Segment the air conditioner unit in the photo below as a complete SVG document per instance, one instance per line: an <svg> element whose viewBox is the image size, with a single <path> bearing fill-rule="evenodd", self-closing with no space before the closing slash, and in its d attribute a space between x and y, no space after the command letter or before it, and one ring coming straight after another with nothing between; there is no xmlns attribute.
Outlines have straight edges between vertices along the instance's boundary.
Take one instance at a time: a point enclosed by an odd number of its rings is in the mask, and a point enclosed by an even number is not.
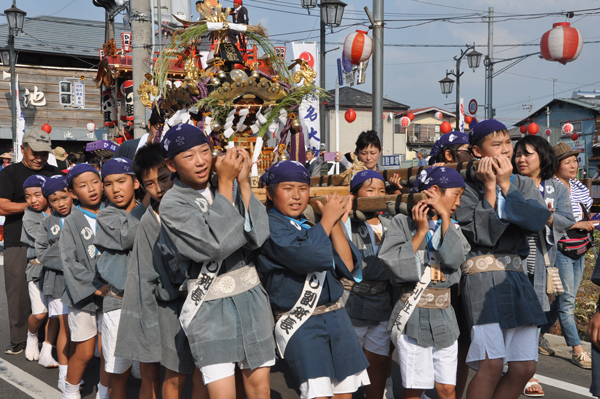
<svg viewBox="0 0 600 399"><path fill-rule="evenodd" d="M409 136L408 139L409 142L417 142L417 136L413 135L411 136Z"/></svg>
<svg viewBox="0 0 600 399"><path fill-rule="evenodd" d="M436 138L434 137L429 137L429 141L431 142L435 142L436 140Z"/></svg>

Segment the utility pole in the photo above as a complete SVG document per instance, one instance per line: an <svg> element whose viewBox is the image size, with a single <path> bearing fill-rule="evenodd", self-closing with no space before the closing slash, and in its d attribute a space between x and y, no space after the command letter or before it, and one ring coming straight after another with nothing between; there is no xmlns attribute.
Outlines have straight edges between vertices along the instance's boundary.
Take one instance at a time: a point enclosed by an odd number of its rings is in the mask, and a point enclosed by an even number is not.
<svg viewBox="0 0 600 399"><path fill-rule="evenodd" d="M492 89L493 81L493 15L494 11L493 7L489 7L488 24L488 58L491 62L486 66L487 70L486 95L487 95L486 102L487 104L486 109L487 113L486 118L489 119L493 118L495 113L493 107L493 87Z"/></svg>
<svg viewBox="0 0 600 399"><path fill-rule="evenodd" d="M547 125L547 129L550 129L550 111L549 106L546 107ZM549 143L550 141L550 135L547 135L547 139Z"/></svg>
<svg viewBox="0 0 600 399"><path fill-rule="evenodd" d="M130 0L131 11L132 41L132 68L134 93L134 137L139 138L146 133L146 110L141 101L137 90L145 79L145 74L150 72L150 70L146 70L144 64L145 57L152 57L151 50L151 11L150 2L146 0Z"/></svg>
<svg viewBox="0 0 600 399"><path fill-rule="evenodd" d="M557 81L557 79L556 78L552 78L553 84L553 100L555 97L555 84Z"/></svg>
<svg viewBox="0 0 600 399"><path fill-rule="evenodd" d="M372 97L373 101L372 116L372 129L377 132L379 138L382 146L384 145L383 134L383 88L384 66L384 0L373 0L373 12L374 16L373 25L373 64ZM381 165L383 158L379 157L379 165Z"/></svg>
<svg viewBox="0 0 600 399"><path fill-rule="evenodd" d="M528 111L528 116L531 115L532 109L534 108L535 104L536 103L532 103L531 100L530 95L529 98L528 103L522 105L522 107L523 109Z"/></svg>

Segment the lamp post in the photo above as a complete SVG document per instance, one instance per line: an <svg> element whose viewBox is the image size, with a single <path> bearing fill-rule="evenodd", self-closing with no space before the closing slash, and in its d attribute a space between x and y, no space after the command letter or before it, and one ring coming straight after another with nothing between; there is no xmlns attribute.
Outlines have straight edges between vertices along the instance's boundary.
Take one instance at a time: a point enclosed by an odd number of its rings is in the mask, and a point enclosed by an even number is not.
<svg viewBox="0 0 600 399"><path fill-rule="evenodd" d="M310 9L314 8L318 6L321 8L320 35L320 66L319 70L320 86L324 90L326 81L325 76L325 56L326 52L325 33L325 27L327 26L332 28L340 26L343 16L344 9L347 4L339 0L323 0L319 6L318 0L301 0L301 6L306 9L310 13ZM319 107L320 121L321 143L325 144L326 140L325 129L326 131L325 109L325 105L322 100Z"/></svg>
<svg viewBox="0 0 600 399"><path fill-rule="evenodd" d="M446 77L439 81L442 92L447 97L452 91L454 81L447 76L454 76L456 79L456 130L460 130L460 120L459 116L460 112L460 77L463 73L460 72L460 64L463 57L466 56L469 67L474 71L479 67L482 55L474 49L476 45L467 45L466 50L461 50L460 56L452 57L456 62L456 73L452 69L450 72L446 71ZM473 50L471 52L467 53L469 50Z"/></svg>
<svg viewBox="0 0 600 399"><path fill-rule="evenodd" d="M18 32L23 30L24 20L26 13L16 7L15 0L14 0L11 8L4 11L8 22L9 30L8 40L9 50L7 55L6 52L2 51L2 61L5 66L7 62L10 66L11 90L11 95L12 99L11 104L12 130L12 136L14 157L13 162L16 162L18 149L17 146L17 126L16 103L19 100L16 97L16 75L15 77L16 54L14 46L14 39Z"/></svg>

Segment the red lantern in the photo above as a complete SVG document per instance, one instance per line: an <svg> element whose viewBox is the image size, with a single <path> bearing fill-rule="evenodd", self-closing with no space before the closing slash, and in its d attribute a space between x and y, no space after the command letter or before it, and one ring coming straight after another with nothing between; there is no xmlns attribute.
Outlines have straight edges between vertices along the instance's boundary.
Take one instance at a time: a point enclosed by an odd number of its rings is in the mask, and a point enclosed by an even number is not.
<svg viewBox="0 0 600 399"><path fill-rule="evenodd" d="M562 127L562 132L566 134L570 134L574 132L574 128L572 124L567 122Z"/></svg>
<svg viewBox="0 0 600 399"><path fill-rule="evenodd" d="M345 118L348 123L351 123L355 121L356 119L356 112L352 109L348 109L345 113Z"/></svg>
<svg viewBox="0 0 600 399"><path fill-rule="evenodd" d="M450 123L448 121L444 121L440 126L440 131L444 134L445 134L451 131L452 128Z"/></svg>
<svg viewBox="0 0 600 399"><path fill-rule="evenodd" d="M440 120L444 117L443 116L442 112L438 111L439 112L436 112L434 116L435 116L435 119Z"/></svg>
<svg viewBox="0 0 600 399"><path fill-rule="evenodd" d="M519 129L519 131L523 134L525 134L527 131L527 126L525 125L521 125Z"/></svg>
<svg viewBox="0 0 600 399"><path fill-rule="evenodd" d="M544 59L551 61L556 61L564 65L568 62L574 61L580 54L583 44L583 39L581 33L578 29L571 27L569 22L553 23L553 28L542 36L540 44L541 52Z"/></svg>
<svg viewBox="0 0 600 399"><path fill-rule="evenodd" d="M387 119L386 118L386 116L384 112L383 114L383 120Z"/></svg>
<svg viewBox="0 0 600 399"><path fill-rule="evenodd" d="M574 141L578 139L578 135L577 133L573 133L572 135L571 133L570 139Z"/></svg>
<svg viewBox="0 0 600 399"><path fill-rule="evenodd" d="M408 116L404 116L400 118L400 124L402 128L407 129L411 122L410 118L406 117Z"/></svg>
<svg viewBox="0 0 600 399"><path fill-rule="evenodd" d="M43 124L45 125L42 125L41 129L47 133L50 134L52 130L51 126L47 123Z"/></svg>
<svg viewBox="0 0 600 399"><path fill-rule="evenodd" d="M536 123L532 122L528 127L528 130L529 134L534 135L538 133L539 131L539 127Z"/></svg>
<svg viewBox="0 0 600 399"><path fill-rule="evenodd" d="M471 124L472 123L472 119L473 119L470 115L466 115L464 118L464 119L467 124Z"/></svg>
<svg viewBox="0 0 600 399"><path fill-rule="evenodd" d="M372 51L372 40L365 31L357 30L357 31L347 36L344 42L343 52L346 58L356 65L370 58Z"/></svg>
<svg viewBox="0 0 600 399"><path fill-rule="evenodd" d="M545 132L546 135L549 136L553 133L552 132L551 129L546 129Z"/></svg>
<svg viewBox="0 0 600 399"><path fill-rule="evenodd" d="M415 119L415 115L411 112L409 112L406 116L411 120L409 121L413 121Z"/></svg>

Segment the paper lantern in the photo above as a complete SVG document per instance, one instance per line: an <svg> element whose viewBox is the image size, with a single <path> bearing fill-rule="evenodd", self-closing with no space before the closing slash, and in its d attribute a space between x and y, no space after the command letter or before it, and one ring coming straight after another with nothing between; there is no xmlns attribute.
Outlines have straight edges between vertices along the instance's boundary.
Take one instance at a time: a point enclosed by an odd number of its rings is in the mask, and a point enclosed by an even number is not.
<svg viewBox="0 0 600 399"><path fill-rule="evenodd" d="M383 120L387 119L386 118L386 116L384 112L383 114Z"/></svg>
<svg viewBox="0 0 600 399"><path fill-rule="evenodd" d="M545 132L546 135L549 136L553 133L552 132L551 129L546 129Z"/></svg>
<svg viewBox="0 0 600 399"><path fill-rule="evenodd" d="M527 126L525 125L521 125L519 129L520 133L525 134L527 131Z"/></svg>
<svg viewBox="0 0 600 399"><path fill-rule="evenodd" d="M41 129L47 133L50 134L52 130L51 126L47 123L43 124L45 125L42 125Z"/></svg>
<svg viewBox="0 0 600 399"><path fill-rule="evenodd" d="M129 32L122 32L121 35L121 39L122 49L126 52L131 52L131 38L132 34Z"/></svg>
<svg viewBox="0 0 600 399"><path fill-rule="evenodd" d="M578 135L577 133L573 133L572 135L571 133L570 139L574 141L578 139Z"/></svg>
<svg viewBox="0 0 600 399"><path fill-rule="evenodd" d="M118 114L117 116L116 102L113 95L113 90L107 89L103 86L102 94L101 101L103 118L105 126L114 126L117 124Z"/></svg>
<svg viewBox="0 0 600 399"><path fill-rule="evenodd" d="M356 65L370 58L372 51L372 40L365 31L357 30L357 31L347 36L344 42L343 52L346 58Z"/></svg>
<svg viewBox="0 0 600 399"><path fill-rule="evenodd" d="M93 122L89 122L88 124L87 122L86 129L91 133L93 133L95 131L96 127L94 123Z"/></svg>
<svg viewBox="0 0 600 399"><path fill-rule="evenodd" d="M450 123L448 121L444 121L440 126L440 131L444 134L445 134L451 131L452 128Z"/></svg>
<svg viewBox="0 0 600 399"><path fill-rule="evenodd" d="M408 116L404 116L400 118L400 124L402 128L407 129L411 122L410 118L406 117Z"/></svg>
<svg viewBox="0 0 600 399"><path fill-rule="evenodd" d="M562 127L562 132L565 134L570 134L574 132L574 128L572 124L570 123L565 123Z"/></svg>
<svg viewBox="0 0 600 399"><path fill-rule="evenodd" d="M470 115L465 115L464 119L467 124L471 124L473 119Z"/></svg>
<svg viewBox="0 0 600 399"><path fill-rule="evenodd" d="M441 120L443 116L442 112L438 111L439 112L436 112L434 116L435 116L435 119L440 120Z"/></svg>
<svg viewBox="0 0 600 399"><path fill-rule="evenodd" d="M539 127L536 123L532 122L528 127L528 130L529 134L534 135L538 133L539 131Z"/></svg>
<svg viewBox="0 0 600 399"><path fill-rule="evenodd" d="M356 119L356 112L352 109L348 109L345 113L345 118L348 123L351 123L355 121Z"/></svg>
<svg viewBox="0 0 600 399"><path fill-rule="evenodd" d="M409 121L413 121L415 119L415 115L411 112L409 112L406 116L411 120Z"/></svg>
<svg viewBox="0 0 600 399"><path fill-rule="evenodd" d="M553 28L542 36L540 44L541 51L543 58L549 61L555 61L564 65L568 62L574 61L580 55L583 44L583 39L581 33L578 29L571 27L569 22L553 23Z"/></svg>

